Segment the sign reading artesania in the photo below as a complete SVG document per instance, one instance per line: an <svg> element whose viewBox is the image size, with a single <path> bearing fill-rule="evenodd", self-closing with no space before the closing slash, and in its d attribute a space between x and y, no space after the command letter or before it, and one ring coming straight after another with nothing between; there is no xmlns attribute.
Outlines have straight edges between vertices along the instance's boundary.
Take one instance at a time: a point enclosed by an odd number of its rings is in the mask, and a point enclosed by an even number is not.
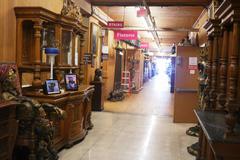
<svg viewBox="0 0 240 160"><path fill-rule="evenodd" d="M138 38L138 33L137 31L129 30L116 30L118 31L114 31L114 39L119 40L137 40Z"/></svg>
<svg viewBox="0 0 240 160"><path fill-rule="evenodd" d="M110 28L123 28L124 26L124 22L122 21L110 21L107 23L107 27Z"/></svg>

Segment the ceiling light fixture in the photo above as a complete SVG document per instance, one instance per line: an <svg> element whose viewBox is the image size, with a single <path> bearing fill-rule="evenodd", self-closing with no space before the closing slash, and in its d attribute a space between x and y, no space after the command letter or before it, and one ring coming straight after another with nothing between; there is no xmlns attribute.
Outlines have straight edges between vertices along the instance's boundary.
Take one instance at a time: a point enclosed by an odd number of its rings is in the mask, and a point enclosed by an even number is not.
<svg viewBox="0 0 240 160"><path fill-rule="evenodd" d="M153 16L152 17L150 9L145 0L143 0L143 4L147 11L147 16L144 17L145 20L148 25L149 28L153 30L151 32L153 36L157 46L158 46L159 49L160 47L160 40L157 32L155 20Z"/></svg>

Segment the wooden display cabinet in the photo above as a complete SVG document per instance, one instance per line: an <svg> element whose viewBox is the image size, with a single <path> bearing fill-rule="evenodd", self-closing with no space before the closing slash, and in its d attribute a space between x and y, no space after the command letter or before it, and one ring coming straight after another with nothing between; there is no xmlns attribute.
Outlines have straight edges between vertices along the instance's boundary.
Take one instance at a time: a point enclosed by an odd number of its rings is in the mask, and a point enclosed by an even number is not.
<svg viewBox="0 0 240 160"><path fill-rule="evenodd" d="M14 7L17 20L17 64L19 68L20 77L22 77L24 73L29 73L33 75L32 87L23 88L23 95L37 100L42 103L50 103L55 105L66 111L68 117L64 120L54 122L55 126L55 132L54 145L57 150L64 147L69 147L77 141L83 139L89 129L93 126L91 122L91 98L94 90L93 86L84 85L82 84L83 76L83 50L84 36L88 28L82 24L82 17L79 9L71 0L64 4L61 14L57 14L40 7ZM50 69L48 58L45 54L45 47L58 47L60 54L55 59L54 71L54 76L60 83L63 88L63 80L64 74L71 72L77 74L77 78L80 85L77 91L63 91L59 94L49 95L45 95L41 90L44 80L48 79L48 75L45 73L49 73Z"/></svg>
<svg viewBox="0 0 240 160"><path fill-rule="evenodd" d="M19 68L20 74L28 72L33 73L33 79L32 86L36 88L40 88L43 82L41 80L41 73L45 72L50 70L49 63L44 51L46 47L55 47L59 48L60 54L56 57L55 62L55 68L56 74L60 70L72 70L79 75L81 82L83 78L83 74L80 70L83 64L82 62L83 56L83 44L85 40L84 36L88 28L87 26L82 25L81 20L82 19L81 14L78 13L76 16L72 17L66 15L58 14L52 12L43 8L39 7L16 7L15 12L17 19L17 63Z"/></svg>

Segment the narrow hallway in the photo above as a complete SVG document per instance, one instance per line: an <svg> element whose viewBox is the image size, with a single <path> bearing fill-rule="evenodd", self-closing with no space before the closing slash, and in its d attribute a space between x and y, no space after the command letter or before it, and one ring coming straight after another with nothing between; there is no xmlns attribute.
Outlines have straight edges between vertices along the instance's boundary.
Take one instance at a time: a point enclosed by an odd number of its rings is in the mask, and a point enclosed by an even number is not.
<svg viewBox="0 0 240 160"><path fill-rule="evenodd" d="M170 87L168 83L168 76L164 73L163 72L164 70L144 84L144 86L143 90L138 93L140 94L135 94L127 95L125 99L123 101L117 102L111 102L109 101L105 102L104 107L105 107L105 111L121 113L127 113L134 114L147 115L168 116L172 116L173 112L173 94L170 94Z"/></svg>
<svg viewBox="0 0 240 160"><path fill-rule="evenodd" d="M64 149L59 154L61 160L192 160L195 158L188 154L186 148L188 145L196 141L196 139L185 134L186 129L192 125L190 124L174 124L172 119L173 101L173 95L169 93L169 86L166 85L167 75L159 72L159 75L153 78L144 85L144 89L138 94L133 94L121 102L109 102L105 103L105 112L93 112L92 119L94 126L93 130L90 130L84 141L74 146L70 149Z"/></svg>

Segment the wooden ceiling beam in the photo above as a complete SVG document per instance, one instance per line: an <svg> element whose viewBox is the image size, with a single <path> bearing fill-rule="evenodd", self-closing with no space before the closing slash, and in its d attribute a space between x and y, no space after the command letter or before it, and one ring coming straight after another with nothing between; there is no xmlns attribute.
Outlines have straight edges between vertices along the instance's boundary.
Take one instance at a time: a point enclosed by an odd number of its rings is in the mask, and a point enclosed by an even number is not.
<svg viewBox="0 0 240 160"><path fill-rule="evenodd" d="M150 6L201 6L205 7L209 5L211 1L212 0L146 0L147 5ZM105 0L86 0L90 3L95 6L138 6L143 5L143 1L141 0Z"/></svg>

